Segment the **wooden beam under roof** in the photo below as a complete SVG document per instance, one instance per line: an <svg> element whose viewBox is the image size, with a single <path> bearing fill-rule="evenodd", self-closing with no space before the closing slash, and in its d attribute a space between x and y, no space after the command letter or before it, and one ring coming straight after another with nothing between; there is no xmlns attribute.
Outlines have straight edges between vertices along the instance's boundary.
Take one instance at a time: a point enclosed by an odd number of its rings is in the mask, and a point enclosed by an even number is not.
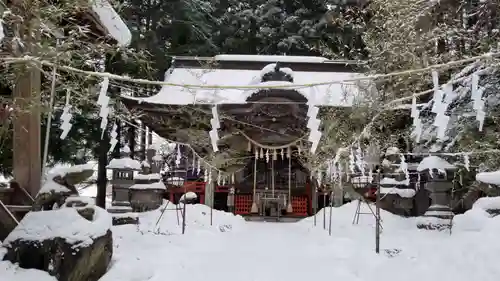
<svg viewBox="0 0 500 281"><path fill-rule="evenodd" d="M271 60L259 60L257 55L255 61L245 60L230 59L218 60L214 57L197 57L177 56L172 58L172 68L201 68L208 69L212 68L221 69L250 70L262 70L267 65L273 63ZM366 62L358 61L336 60L326 60L322 62L309 62L305 61L301 62L280 62L281 67L285 67L290 68L294 71L307 72L341 72L345 73L354 72L363 72L363 68Z"/></svg>

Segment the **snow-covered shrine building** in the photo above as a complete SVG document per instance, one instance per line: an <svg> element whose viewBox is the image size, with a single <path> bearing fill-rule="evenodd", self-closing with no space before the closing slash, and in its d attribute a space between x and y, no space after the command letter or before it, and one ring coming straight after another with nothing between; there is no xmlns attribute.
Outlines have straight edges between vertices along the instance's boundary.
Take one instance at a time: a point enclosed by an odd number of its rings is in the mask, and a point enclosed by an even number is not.
<svg viewBox="0 0 500 281"><path fill-rule="evenodd" d="M214 57L175 57L172 66L165 75L165 84L157 95L141 98L125 95L122 100L129 110L142 112L140 120L160 136L172 140L191 144L202 157L217 149L215 156L219 161L221 169L234 176L223 181L217 181L213 205L217 209L227 209L228 193L235 191L234 200L235 212L239 214L258 213L265 216L273 212L295 216L311 215L314 190L309 171L303 166L303 158L315 151L321 136L321 117L327 109L349 110L359 91L355 83L349 85L329 82L359 77L359 64L348 61L333 61L320 57L241 55L219 55ZM197 192L201 204L205 202L207 185L203 180L203 173L188 173L184 188L168 188L170 199L174 201L186 191ZM189 155L184 163L188 171L193 170ZM217 86L206 89L206 85ZM243 88L234 89L235 85Z"/></svg>

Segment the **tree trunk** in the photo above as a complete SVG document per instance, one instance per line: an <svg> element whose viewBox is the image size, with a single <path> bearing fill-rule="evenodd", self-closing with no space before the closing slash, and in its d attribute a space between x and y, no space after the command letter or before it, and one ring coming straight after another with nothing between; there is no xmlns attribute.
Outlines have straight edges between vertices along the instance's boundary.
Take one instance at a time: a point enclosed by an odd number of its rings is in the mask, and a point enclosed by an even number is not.
<svg viewBox="0 0 500 281"><path fill-rule="evenodd" d="M128 138L130 153L130 158L134 159L135 155L136 137L135 127L132 125L135 125L135 122L131 120L130 123L128 130Z"/></svg>
<svg viewBox="0 0 500 281"><path fill-rule="evenodd" d="M140 138L140 140L141 160L144 161L146 160L146 138L147 140L146 131L146 127L144 123L141 123Z"/></svg>
<svg viewBox="0 0 500 281"><path fill-rule="evenodd" d="M109 147L109 138L107 135L106 131L103 138L99 144L98 165L97 184L97 188L96 205L102 208L105 208L107 183L107 172L106 168L108 160L107 154Z"/></svg>

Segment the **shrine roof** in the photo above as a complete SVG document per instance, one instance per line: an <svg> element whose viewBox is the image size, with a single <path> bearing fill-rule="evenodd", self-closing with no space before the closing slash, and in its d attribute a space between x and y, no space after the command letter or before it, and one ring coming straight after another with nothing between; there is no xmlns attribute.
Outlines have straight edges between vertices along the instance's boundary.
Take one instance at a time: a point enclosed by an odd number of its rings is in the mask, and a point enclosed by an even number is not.
<svg viewBox="0 0 500 281"><path fill-rule="evenodd" d="M363 75L355 70L360 68L361 63L350 61L333 61L320 57L296 56L233 55L219 55L211 58L187 57L174 57L173 67L167 70L164 81L175 85L164 85L157 94L150 97L137 98L130 96L123 96L123 98L140 103L174 105L201 104L245 104L253 94L267 90L280 91L276 87L284 86L283 97L292 90L299 93L309 101L320 106L331 106L348 107L352 105L355 99L361 96L360 84L367 82L333 83L328 82L362 77ZM263 75L277 64L279 63L280 70L292 77L293 81L263 81ZM212 88L200 88L196 86L219 86ZM252 86L262 87L258 89L249 88ZM246 88L236 89L238 85ZM297 86L315 84L310 86Z"/></svg>
<svg viewBox="0 0 500 281"><path fill-rule="evenodd" d="M118 14L111 4L106 0L91 0L92 11L96 20L105 30L117 43L117 45L122 46L128 46L131 42L132 37L129 29L122 19Z"/></svg>

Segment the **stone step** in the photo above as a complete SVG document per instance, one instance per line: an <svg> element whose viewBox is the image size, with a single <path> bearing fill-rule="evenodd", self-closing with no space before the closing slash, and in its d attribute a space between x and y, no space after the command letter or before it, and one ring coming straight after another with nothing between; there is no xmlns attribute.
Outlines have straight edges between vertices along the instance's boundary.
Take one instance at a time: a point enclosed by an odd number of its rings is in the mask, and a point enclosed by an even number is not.
<svg viewBox="0 0 500 281"><path fill-rule="evenodd" d="M124 206L113 206L108 208L107 209L108 213L115 214L121 214L125 213L132 212L132 209L129 205L128 207Z"/></svg>
<svg viewBox="0 0 500 281"><path fill-rule="evenodd" d="M113 201L112 204L112 206L121 207L130 207L131 203L128 201Z"/></svg>

